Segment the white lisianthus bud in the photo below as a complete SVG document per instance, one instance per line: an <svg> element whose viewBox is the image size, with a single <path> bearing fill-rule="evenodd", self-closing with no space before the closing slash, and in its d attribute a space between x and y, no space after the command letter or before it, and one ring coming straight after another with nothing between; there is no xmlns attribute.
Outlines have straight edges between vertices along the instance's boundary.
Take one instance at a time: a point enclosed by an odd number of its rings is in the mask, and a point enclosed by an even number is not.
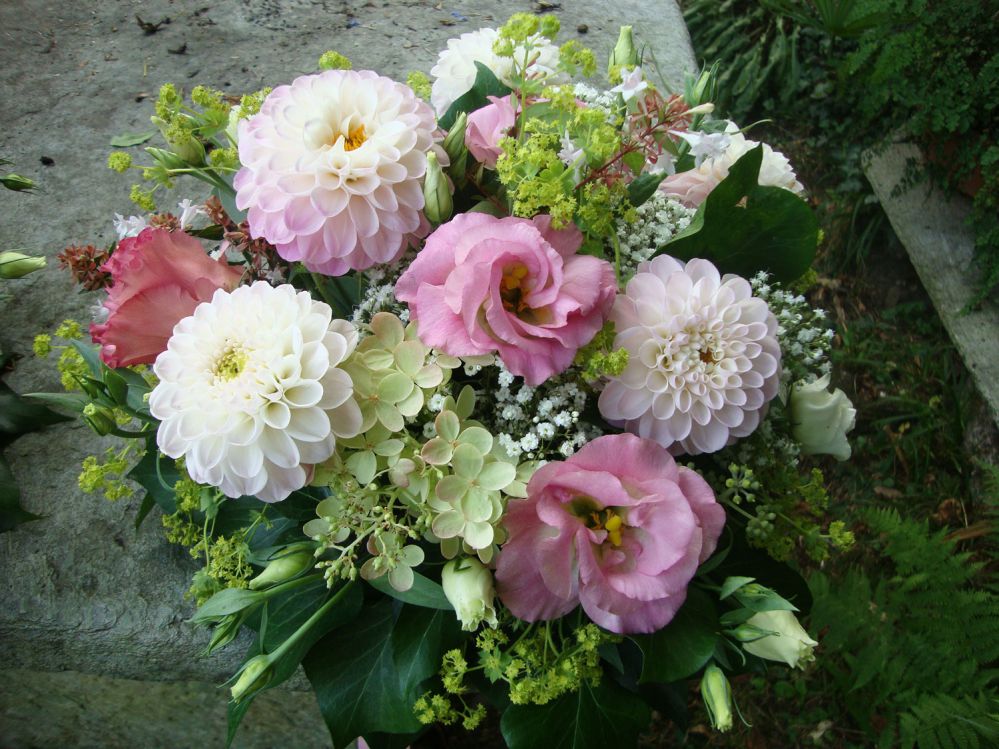
<svg viewBox="0 0 999 749"><path fill-rule="evenodd" d="M845 434L855 426L856 412L853 405L841 389L828 392L829 378L828 374L809 384L795 383L790 398L790 410L793 437L800 443L803 454L829 454L842 461L850 457L852 450Z"/></svg>
<svg viewBox="0 0 999 749"><path fill-rule="evenodd" d="M634 42L632 25L621 26L619 33L619 37L614 48L611 53L608 65L608 73L610 74L614 68L622 66L629 67L637 66L639 61L637 52Z"/></svg>
<svg viewBox="0 0 999 749"><path fill-rule="evenodd" d="M484 621L494 628L497 624L494 603L494 585L492 573L477 558L460 558L452 560L445 565L442 574L442 584L445 595L453 607L465 631L474 631Z"/></svg>
<svg viewBox="0 0 999 749"><path fill-rule="evenodd" d="M269 682L272 676L270 656L261 654L254 657L247 661L239 675L237 681L231 688L232 700L237 703L263 689Z"/></svg>
<svg viewBox="0 0 999 749"><path fill-rule="evenodd" d="M723 671L713 663L708 665L704 672L700 685L701 694L712 724L716 730L724 732L729 730L733 727L732 698L730 685Z"/></svg>
<svg viewBox="0 0 999 749"><path fill-rule="evenodd" d="M431 151L427 153L427 167L424 183L425 215L428 220L435 225L439 225L447 221L451 216L453 209L453 203L449 185L435 153Z"/></svg>
<svg viewBox="0 0 999 749"><path fill-rule="evenodd" d="M465 143L465 139L468 117L466 112L461 112L455 120L452 126L444 140L442 145L449 158L450 163L454 164L467 154L467 147Z"/></svg>
<svg viewBox="0 0 999 749"><path fill-rule="evenodd" d="M746 652L764 659L784 662L793 667L809 662L814 659L813 651L818 642L810 638L808 634L801 626L794 614L786 610L774 610L755 614L748 620L747 624L773 633L759 639L742 644Z"/></svg>
<svg viewBox="0 0 999 749"><path fill-rule="evenodd" d="M7 279L16 279L25 276L46 266L46 258L26 255L15 251L0 252L0 278Z"/></svg>

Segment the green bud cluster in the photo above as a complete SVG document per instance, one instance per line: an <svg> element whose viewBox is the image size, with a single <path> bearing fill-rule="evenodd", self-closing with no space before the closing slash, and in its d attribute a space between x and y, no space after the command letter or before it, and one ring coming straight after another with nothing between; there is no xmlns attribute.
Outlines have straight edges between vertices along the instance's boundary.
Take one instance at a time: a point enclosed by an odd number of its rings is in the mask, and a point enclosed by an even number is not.
<svg viewBox="0 0 999 749"><path fill-rule="evenodd" d="M118 173L123 173L129 169L132 165L132 157L129 153L122 151L116 151L109 154L108 161L108 168Z"/></svg>
<svg viewBox="0 0 999 749"><path fill-rule="evenodd" d="M124 478L130 467L132 460L141 455L141 451L136 454L136 443L130 442L119 450L112 447L106 449L103 462L96 456L87 456L82 463L82 470L78 477L78 486L86 493L101 491L110 502L130 497L134 494L133 488L126 483Z"/></svg>
<svg viewBox="0 0 999 749"><path fill-rule="evenodd" d="M330 50L323 53L320 57L318 63L319 70L352 70L352 63L347 57L333 50Z"/></svg>
<svg viewBox="0 0 999 749"><path fill-rule="evenodd" d="M420 71L411 71L407 74L406 83L418 97L425 100L429 100L431 95L431 83L428 76L424 73Z"/></svg>
<svg viewBox="0 0 999 749"><path fill-rule="evenodd" d="M591 341L577 352L574 363L581 371L581 376L588 382L593 382L605 376L619 376L627 366L629 358L629 353L625 348L614 349L615 327L613 321L608 321Z"/></svg>

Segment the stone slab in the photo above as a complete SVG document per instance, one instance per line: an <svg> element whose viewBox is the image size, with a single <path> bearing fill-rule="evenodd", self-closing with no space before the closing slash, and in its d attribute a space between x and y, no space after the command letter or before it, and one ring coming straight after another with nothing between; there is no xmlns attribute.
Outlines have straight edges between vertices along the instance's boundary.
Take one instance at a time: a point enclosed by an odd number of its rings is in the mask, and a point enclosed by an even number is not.
<svg viewBox="0 0 999 749"><path fill-rule="evenodd" d="M86 322L96 296L77 294L66 275L55 268L54 257L66 244L110 241L113 212L129 213L128 182L104 168L112 136L148 129L153 99L161 83L204 84L235 92L250 91L313 71L320 53L334 48L364 67L401 79L414 67L427 71L449 37L503 20L511 12L537 8L529 2L382 0L85 0L69 3L46 0L7 0L0 4L0 155L41 185L37 195L0 192L0 249L25 248L51 257L51 269L0 286L0 346L24 356L5 380L19 392L60 389L52 362L30 358L32 337L70 317ZM207 635L185 623L193 606L182 598L195 566L183 551L164 542L155 512L138 532L132 530L135 507L83 494L75 483L82 459L107 446L82 426L66 424L20 438L7 451L27 509L45 518L0 536L0 660L0 744L5 747L66 746L218 746L226 695L216 688L237 666L241 649L236 645L208 659L198 657ZM562 39L579 38L605 59L623 22L632 24L640 41L650 44L663 76L678 87L696 62L675 0L624 0L614 3L565 1L554 9L562 21ZM241 738L245 746L310 746L323 729L317 716L306 693L285 692L269 698L284 706L265 715L294 714L295 740L275 739L287 724L250 719ZM170 18L155 35L146 35L137 27L136 14L153 23ZM186 183L176 197L200 197L199 183Z"/></svg>
<svg viewBox="0 0 999 749"><path fill-rule="evenodd" d="M901 183L908 160L921 158L917 148L910 144L897 144L879 153L870 153L865 160L865 172L949 334L972 375L978 390L987 402L994 421L999 425L999 309L994 300L976 311L964 313L980 280L973 262L974 236L967 222L971 208L969 199L957 196L949 200L925 181L895 195L895 187Z"/></svg>

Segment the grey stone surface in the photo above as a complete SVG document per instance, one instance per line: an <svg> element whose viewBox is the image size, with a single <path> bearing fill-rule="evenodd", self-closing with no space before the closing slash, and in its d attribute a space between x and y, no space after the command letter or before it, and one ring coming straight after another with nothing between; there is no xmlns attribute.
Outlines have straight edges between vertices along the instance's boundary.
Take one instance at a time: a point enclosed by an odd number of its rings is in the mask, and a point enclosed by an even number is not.
<svg viewBox="0 0 999 749"><path fill-rule="evenodd" d="M970 313L964 312L979 281L973 264L974 236L967 222L970 211L970 200L959 196L949 200L927 183L921 183L894 196L895 188L902 180L908 160L921 158L918 149L910 144L898 144L882 152L869 155L865 162L865 172L946 328L974 379L977 388L989 405L993 419L999 425L999 307L992 304Z"/></svg>
<svg viewBox="0 0 999 749"><path fill-rule="evenodd" d="M502 21L510 12L536 9L532 3L326 0L184 0L51 2L44 0L0 1L0 80L5 97L0 112L0 155L41 185L35 196L0 191L0 249L25 248L53 257L69 243L105 243L113 237L112 213L129 213L128 182L104 168L111 138L121 132L146 130L156 91L167 80L186 86L202 83L238 94L311 72L320 53L336 48L355 63L401 79L410 68L428 70L448 37ZM193 608L182 596L195 566L183 551L164 542L155 512L138 532L132 530L135 507L80 493L76 481L82 459L106 447L84 427L66 424L21 438L7 451L28 509L45 517L0 537L0 661L7 670L0 679L0 744L5 747L92 746L207 746L220 744L226 695L215 687L233 672L242 650L237 645L209 659L198 658L207 636L185 623ZM24 356L5 380L20 392L60 389L53 362L30 358L32 337L68 318L87 320L94 295L80 295L53 261L50 269L0 287L0 345ZM569 2L555 9L563 23L562 39L579 38L605 59L622 23L633 24L639 40L649 44L666 79L681 86L683 71L695 68L689 39L675 1ZM242 737L245 747L321 744L323 731L310 694L283 691L252 710ZM134 16L154 22L170 18L157 34L144 35ZM199 183L181 184L177 197L202 197Z"/></svg>

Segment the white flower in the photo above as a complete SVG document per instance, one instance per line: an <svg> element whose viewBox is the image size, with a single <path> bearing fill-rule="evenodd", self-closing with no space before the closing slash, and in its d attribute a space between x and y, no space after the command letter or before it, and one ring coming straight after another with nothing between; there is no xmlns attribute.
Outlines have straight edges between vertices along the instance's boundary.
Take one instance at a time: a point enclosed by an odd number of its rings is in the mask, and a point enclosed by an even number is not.
<svg viewBox="0 0 999 749"><path fill-rule="evenodd" d="M742 645L745 651L762 658L786 663L793 668L808 662L814 659L813 651L818 642L810 638L808 634L802 627L792 612L785 610L777 610L758 613L751 617L746 623L757 628L775 633Z"/></svg>
<svg viewBox="0 0 999 749"><path fill-rule="evenodd" d="M644 74L640 66L632 69L627 75L623 75L622 82L617 86L610 89L611 92L621 94L626 103L643 91L648 88L648 84L645 79Z"/></svg>
<svg viewBox="0 0 999 749"><path fill-rule="evenodd" d="M121 214L116 213L114 217L114 227L119 241L125 238L137 236L141 231L149 226L148 218L134 215L126 218Z"/></svg>
<svg viewBox="0 0 999 749"><path fill-rule="evenodd" d="M450 560L442 570L442 586L446 597L453 607L465 631L475 631L483 621L493 627L497 627L497 622L494 604L494 584L492 574L478 559L470 557Z"/></svg>
<svg viewBox="0 0 999 749"><path fill-rule="evenodd" d="M842 462L851 456L851 447L845 434L855 426L856 412L851 402L842 390L827 391L831 377L827 374L809 384L799 382L794 385L790 398L790 410L793 436L801 445L801 451L805 454L830 454Z"/></svg>
<svg viewBox="0 0 999 749"><path fill-rule="evenodd" d="M287 285L272 287L262 281L227 292L221 289L175 326L166 351L158 356L153 370L160 381L150 396L150 411L161 423L156 436L159 449L172 458L184 457L187 471L195 481L220 488L228 496L253 495L268 503L282 500L308 482L314 465L327 460L334 452L336 438L356 435L361 425L361 412L353 398L353 382L339 366L355 348L358 333L347 321L333 320L330 307Z"/></svg>
<svg viewBox="0 0 999 749"><path fill-rule="evenodd" d="M779 386L781 353L776 339L777 321L763 300L753 297L749 282L733 274L721 277L713 264L697 258L685 264L667 256L661 256L639 265L624 294L618 295L611 317L617 332L613 348L625 348L629 354L628 365L619 377L612 378L599 397L599 409L604 418L640 436L657 441L674 454L712 453L755 430Z"/></svg>
<svg viewBox="0 0 999 749"><path fill-rule="evenodd" d="M514 59L495 55L493 45L499 36L495 28L482 28L476 31L462 34L459 38L448 40L447 48L439 53L437 61L431 71L434 80L432 85L431 102L439 116L443 116L452 103L472 88L477 74L476 62L482 63L504 84L510 85ZM556 74L559 58L559 49L545 38L532 39L533 52L538 57L529 67L528 72L551 82L562 79ZM518 62L523 62L525 53L523 48L519 47L513 51Z"/></svg>
<svg viewBox="0 0 999 749"><path fill-rule="evenodd" d="M196 218L206 216L208 216L204 208L201 204L192 204L191 199L184 199L178 205L180 229L185 230L191 226Z"/></svg>
<svg viewBox="0 0 999 749"><path fill-rule="evenodd" d="M670 131L670 133L686 141L690 147L690 154L695 158L695 168L699 168L706 159L714 159L722 157L730 145L731 137L726 133L708 133L697 131Z"/></svg>

